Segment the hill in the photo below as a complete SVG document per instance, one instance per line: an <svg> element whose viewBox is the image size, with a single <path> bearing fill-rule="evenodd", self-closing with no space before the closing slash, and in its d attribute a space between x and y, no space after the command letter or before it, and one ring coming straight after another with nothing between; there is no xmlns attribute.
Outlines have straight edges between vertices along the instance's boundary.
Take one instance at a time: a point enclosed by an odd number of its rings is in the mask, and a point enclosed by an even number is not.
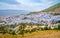
<svg viewBox="0 0 60 38"><path fill-rule="evenodd" d="M10 15L14 16L13 15L25 14L29 13L29 11L23 10L0 10L0 17L7 16L12 16Z"/></svg>
<svg viewBox="0 0 60 38"><path fill-rule="evenodd" d="M60 3L57 4L46 9L42 10L42 12L50 12L48 11L55 12L60 12Z"/></svg>
<svg viewBox="0 0 60 38"><path fill-rule="evenodd" d="M38 12L31 12L28 14L34 14L43 13L41 12L46 13L44 12L48 13L48 12L60 14L60 3L59 3L57 4L56 4L50 7Z"/></svg>

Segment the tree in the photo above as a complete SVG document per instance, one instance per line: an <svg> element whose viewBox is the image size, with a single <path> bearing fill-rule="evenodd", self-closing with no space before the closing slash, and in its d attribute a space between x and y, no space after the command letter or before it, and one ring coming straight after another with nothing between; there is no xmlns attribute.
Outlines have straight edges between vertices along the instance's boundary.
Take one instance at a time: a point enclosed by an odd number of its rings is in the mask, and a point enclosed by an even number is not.
<svg viewBox="0 0 60 38"><path fill-rule="evenodd" d="M10 28L6 25L7 26L2 26L1 24L0 29L0 31L4 34L8 32L8 28Z"/></svg>
<svg viewBox="0 0 60 38"><path fill-rule="evenodd" d="M24 32L25 24L21 23L20 27L19 28L20 33L22 36L23 38L24 36L24 34L25 30Z"/></svg>
<svg viewBox="0 0 60 38"><path fill-rule="evenodd" d="M58 30L60 30L60 24L58 24Z"/></svg>

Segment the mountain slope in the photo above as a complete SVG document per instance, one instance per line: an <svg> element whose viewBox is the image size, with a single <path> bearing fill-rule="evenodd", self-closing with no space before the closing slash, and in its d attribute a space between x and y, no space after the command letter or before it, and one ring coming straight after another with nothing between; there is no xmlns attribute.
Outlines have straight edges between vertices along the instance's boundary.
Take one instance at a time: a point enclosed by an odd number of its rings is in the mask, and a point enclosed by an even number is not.
<svg viewBox="0 0 60 38"><path fill-rule="evenodd" d="M59 9L60 9L60 3L59 3L55 5L46 9L42 10L43 12L47 12L51 11L51 12L55 11ZM60 10L59 10L59 11L60 11Z"/></svg>
<svg viewBox="0 0 60 38"><path fill-rule="evenodd" d="M22 14L26 14L30 11L22 10L0 10L0 16L6 16L17 15Z"/></svg>
<svg viewBox="0 0 60 38"><path fill-rule="evenodd" d="M57 4L52 6L43 10L39 12L31 12L28 14L36 14L42 12L51 12L60 13L60 3Z"/></svg>

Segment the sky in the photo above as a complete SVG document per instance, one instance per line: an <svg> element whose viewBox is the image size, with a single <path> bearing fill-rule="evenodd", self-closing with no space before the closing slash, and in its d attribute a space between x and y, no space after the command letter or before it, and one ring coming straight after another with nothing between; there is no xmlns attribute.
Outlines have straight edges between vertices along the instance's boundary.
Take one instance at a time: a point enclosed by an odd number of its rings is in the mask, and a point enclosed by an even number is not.
<svg viewBox="0 0 60 38"><path fill-rule="evenodd" d="M0 10L9 10L7 9L14 10L21 10L34 11L40 11L54 5L55 4L59 3L60 1L60 0L0 0Z"/></svg>

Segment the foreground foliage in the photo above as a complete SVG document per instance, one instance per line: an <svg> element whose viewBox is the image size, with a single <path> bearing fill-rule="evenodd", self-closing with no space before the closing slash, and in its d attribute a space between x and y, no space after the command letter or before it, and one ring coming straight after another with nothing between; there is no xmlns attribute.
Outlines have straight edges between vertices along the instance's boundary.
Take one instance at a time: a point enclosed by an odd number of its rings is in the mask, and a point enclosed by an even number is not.
<svg viewBox="0 0 60 38"><path fill-rule="evenodd" d="M30 33L27 33L23 36L25 37L22 37L19 33L18 35L6 34L8 33L4 34L0 34L0 38L55 38L60 38L60 31L58 30L46 30L42 31L38 31Z"/></svg>

